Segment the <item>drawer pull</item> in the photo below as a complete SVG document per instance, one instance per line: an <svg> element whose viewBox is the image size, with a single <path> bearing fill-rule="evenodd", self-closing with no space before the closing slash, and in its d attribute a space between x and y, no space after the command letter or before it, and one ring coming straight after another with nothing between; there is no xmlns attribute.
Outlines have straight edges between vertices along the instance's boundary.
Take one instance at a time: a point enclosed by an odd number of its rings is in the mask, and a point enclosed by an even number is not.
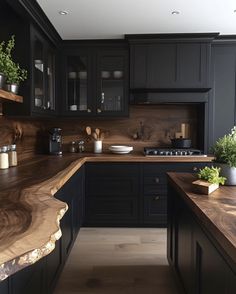
<svg viewBox="0 0 236 294"><path fill-rule="evenodd" d="M155 196L154 200L156 201L160 200L160 196Z"/></svg>
<svg viewBox="0 0 236 294"><path fill-rule="evenodd" d="M195 172L199 170L198 169L197 167L193 167L193 171Z"/></svg>
<svg viewBox="0 0 236 294"><path fill-rule="evenodd" d="M155 183L157 183L157 185L160 181L160 180L157 176L155 179Z"/></svg>

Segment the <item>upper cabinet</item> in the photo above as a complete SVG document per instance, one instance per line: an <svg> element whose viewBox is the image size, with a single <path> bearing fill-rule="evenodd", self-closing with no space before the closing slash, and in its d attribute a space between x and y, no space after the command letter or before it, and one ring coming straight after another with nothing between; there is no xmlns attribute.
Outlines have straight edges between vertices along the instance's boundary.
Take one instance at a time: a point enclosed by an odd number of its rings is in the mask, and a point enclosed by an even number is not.
<svg viewBox="0 0 236 294"><path fill-rule="evenodd" d="M33 113L39 113L50 114L56 111L55 90L55 56L56 58L55 50L33 27L31 30L31 46L32 58L31 62L32 70L32 99L31 104Z"/></svg>
<svg viewBox="0 0 236 294"><path fill-rule="evenodd" d="M3 114L16 116L35 116L48 117L57 114L56 87L56 63L57 54L59 46L60 38L45 18L41 14L40 8L35 1L22 4L21 1L5 1L0 2L0 22L3 28L0 33L0 42L9 40L11 35L15 35L15 47L13 51L13 57L15 62L19 63L21 67L27 69L27 80L20 83L19 90L19 95L23 96L23 102L16 107L14 104L4 104L3 109Z"/></svg>
<svg viewBox="0 0 236 294"><path fill-rule="evenodd" d="M209 41L187 39L181 40L176 39L167 40L159 39L161 40L150 41L152 40L138 41L130 40L130 89L155 89L160 90L164 89L169 90L177 89L179 90L183 89L196 90L200 89L205 90L211 88L210 83L210 60L211 42Z"/></svg>
<svg viewBox="0 0 236 294"><path fill-rule="evenodd" d="M63 93L61 109L62 114L66 116L84 116L88 117L93 116L99 117L110 116L126 116L128 113L128 50L121 48L115 48L115 46L105 47L105 48L90 46L83 46L83 45L73 49L68 48L63 50L63 54L62 83Z"/></svg>

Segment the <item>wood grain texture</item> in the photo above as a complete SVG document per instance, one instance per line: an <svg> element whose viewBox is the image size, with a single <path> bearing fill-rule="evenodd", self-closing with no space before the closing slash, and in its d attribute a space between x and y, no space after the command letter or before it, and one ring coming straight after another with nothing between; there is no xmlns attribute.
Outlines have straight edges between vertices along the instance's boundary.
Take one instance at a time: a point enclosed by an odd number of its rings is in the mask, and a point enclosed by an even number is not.
<svg viewBox="0 0 236 294"><path fill-rule="evenodd" d="M197 179L195 175L184 173L168 173L168 177L170 182L175 188L186 202L197 217L200 222L215 239L236 265L236 187L232 186L222 186L208 196L201 194L195 194L193 191L192 182Z"/></svg>
<svg viewBox="0 0 236 294"><path fill-rule="evenodd" d="M30 160L24 161L20 166L0 171L0 253L0 279L3 279L25 266L29 265L50 252L49 248L53 250L55 240L60 237L59 221L66 209L66 204L56 200L53 196L86 161L99 162L151 162L166 161L166 158L147 158L138 153L126 156L122 155L100 154L102 155L83 154L69 154L62 156L36 156ZM178 158L170 158L173 163ZM213 158L204 158L205 162ZM182 162L185 158L179 158Z"/></svg>
<svg viewBox="0 0 236 294"><path fill-rule="evenodd" d="M175 133L181 131L181 123L188 123L190 126L190 133L193 143L193 147L197 147L197 135L198 115L196 106L182 105L149 105L145 106L134 106L130 107L130 116L127 118L122 118L90 119L86 118L80 119L43 119L21 118L0 117L0 146L12 144L15 140L17 146L19 163L20 161L30 158L36 154L46 154L45 146L47 142L47 136L48 130L56 126L62 128L63 146L63 152L69 151L69 145L71 141L85 140L85 148L87 152L93 152L93 141L87 135L85 130L87 126L91 126L93 131L97 128L101 129L105 134L105 138L103 142L103 150L108 152L108 147L115 144L124 145L129 145L133 146L135 151L142 151L143 147L150 146L170 146L170 141L169 136L173 137ZM20 138L16 136L20 131L22 135ZM133 136L138 134L137 140ZM142 121L142 127L140 124Z"/></svg>
<svg viewBox="0 0 236 294"><path fill-rule="evenodd" d="M23 97L7 91L5 91L1 89L0 90L0 101L3 102L8 102L12 101L20 103L23 103Z"/></svg>

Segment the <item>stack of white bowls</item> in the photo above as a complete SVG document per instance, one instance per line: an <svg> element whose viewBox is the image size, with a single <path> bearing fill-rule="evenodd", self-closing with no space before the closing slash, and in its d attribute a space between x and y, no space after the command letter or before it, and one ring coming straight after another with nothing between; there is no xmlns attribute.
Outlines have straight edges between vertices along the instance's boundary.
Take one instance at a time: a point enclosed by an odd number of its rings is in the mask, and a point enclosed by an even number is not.
<svg viewBox="0 0 236 294"><path fill-rule="evenodd" d="M109 149L112 153L117 154L126 154L130 153L133 149L133 147L131 146L125 146L117 145L113 145L109 147Z"/></svg>

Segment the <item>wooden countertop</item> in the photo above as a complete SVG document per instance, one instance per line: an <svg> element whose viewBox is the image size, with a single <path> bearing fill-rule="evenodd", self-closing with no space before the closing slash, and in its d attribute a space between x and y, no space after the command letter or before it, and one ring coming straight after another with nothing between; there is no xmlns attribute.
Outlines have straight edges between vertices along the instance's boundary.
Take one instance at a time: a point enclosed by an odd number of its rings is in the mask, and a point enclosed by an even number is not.
<svg viewBox="0 0 236 294"><path fill-rule="evenodd" d="M52 197L85 162L201 162L212 161L213 157L146 157L139 153L132 153L127 155L101 154L96 155L92 154L65 154L62 156L51 156L41 155L21 163L18 167L13 167L6 170L0 170L0 275L0 280L4 279L15 272L35 262L39 259L48 254L54 249L56 240L60 238L61 234L59 223L67 209L67 205Z"/></svg>
<svg viewBox="0 0 236 294"><path fill-rule="evenodd" d="M196 194L192 192L192 181L196 180L196 175L185 173L174 173L170 172L168 176L171 183L189 206L196 216L199 221L207 230L212 237L218 242L221 247L236 265L236 186L222 186L218 189L209 195Z"/></svg>

